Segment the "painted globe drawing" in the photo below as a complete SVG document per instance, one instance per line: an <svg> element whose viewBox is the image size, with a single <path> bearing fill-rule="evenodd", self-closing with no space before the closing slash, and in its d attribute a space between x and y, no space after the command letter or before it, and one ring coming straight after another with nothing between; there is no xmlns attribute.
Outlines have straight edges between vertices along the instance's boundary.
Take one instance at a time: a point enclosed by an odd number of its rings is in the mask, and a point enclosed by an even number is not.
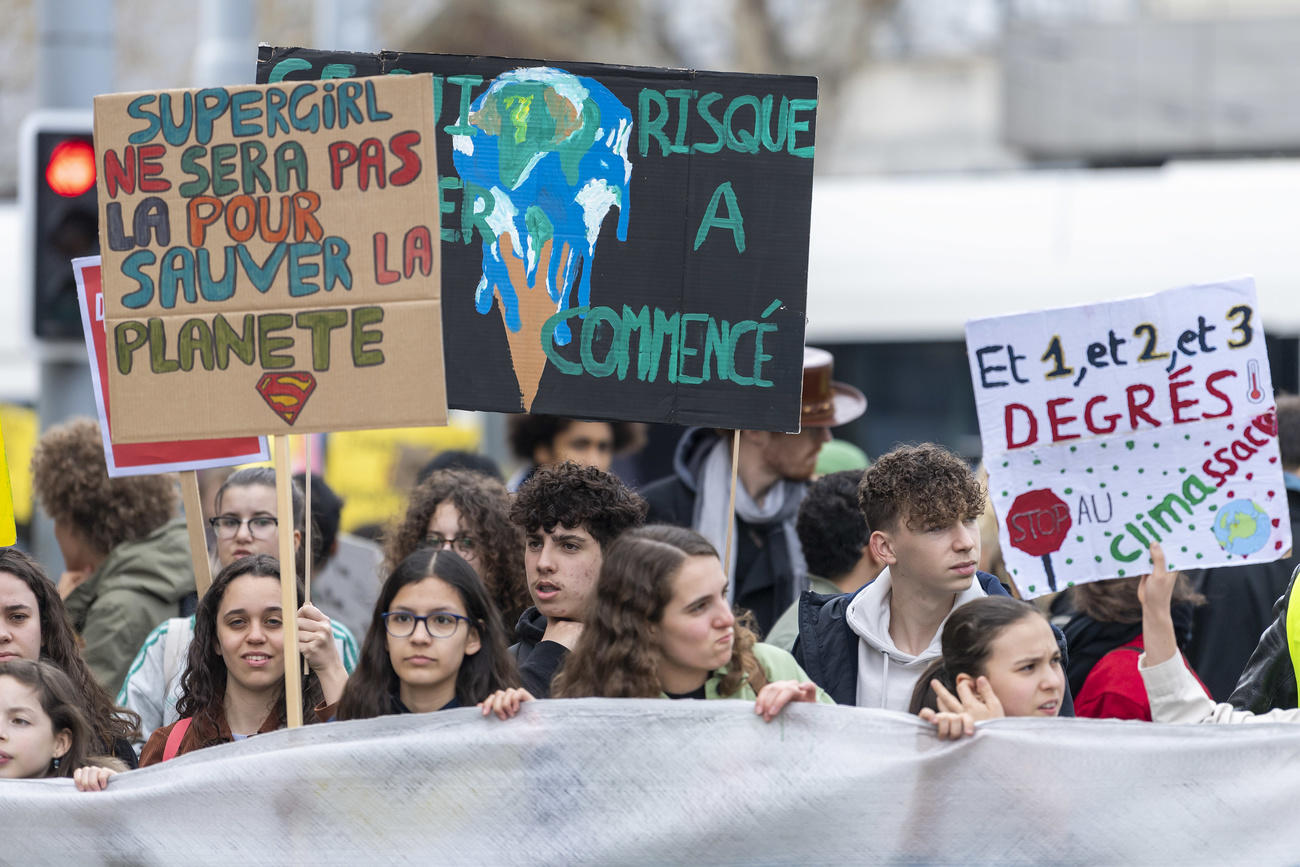
<svg viewBox="0 0 1300 867"><path fill-rule="evenodd" d="M1220 545L1228 554L1240 556L1249 555L1263 548L1270 536L1271 524L1268 514L1256 504L1247 500L1237 500L1220 509L1213 525L1213 534Z"/></svg>

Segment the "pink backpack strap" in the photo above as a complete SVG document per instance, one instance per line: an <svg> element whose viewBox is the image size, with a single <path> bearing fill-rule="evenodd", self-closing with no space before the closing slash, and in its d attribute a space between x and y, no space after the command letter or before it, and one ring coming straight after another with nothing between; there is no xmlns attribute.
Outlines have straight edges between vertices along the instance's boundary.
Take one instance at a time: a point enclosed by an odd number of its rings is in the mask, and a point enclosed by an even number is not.
<svg viewBox="0 0 1300 867"><path fill-rule="evenodd" d="M187 717L179 720L172 728L168 735L161 760L166 761L177 756L183 739L189 728L193 717Z"/></svg>

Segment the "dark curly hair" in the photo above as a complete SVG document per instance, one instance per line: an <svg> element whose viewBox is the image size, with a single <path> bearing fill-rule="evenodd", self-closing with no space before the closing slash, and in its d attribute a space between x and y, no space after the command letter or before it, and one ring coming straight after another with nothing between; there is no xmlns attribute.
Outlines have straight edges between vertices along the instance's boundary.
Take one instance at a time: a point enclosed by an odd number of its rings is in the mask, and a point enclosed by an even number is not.
<svg viewBox="0 0 1300 867"><path fill-rule="evenodd" d="M611 474L592 467L584 467L569 461L562 464L539 467L517 492L509 513L510 520L528 534L543 530L550 533L559 524L571 529L585 528L603 548L626 530L643 525L648 509L646 501Z"/></svg>
<svg viewBox="0 0 1300 867"><path fill-rule="evenodd" d="M14 576L29 587L37 601L41 640L40 651L41 659L56 665L68 678L80 700L79 704L89 723L94 740L90 747L90 753L112 755L115 751L115 742L120 739L129 740L137 736L141 718L131 710L116 706L110 696L95 679L80 652L75 631L69 619L62 599L38 562L16 548L0 548L0 572Z"/></svg>
<svg viewBox="0 0 1300 867"><path fill-rule="evenodd" d="M905 520L909 529L916 530L948 526L963 521L978 519L984 508L985 494L969 466L959 457L941 446L931 443L898 447L880 458L865 472L859 488L859 505L870 531L897 529L899 520Z"/></svg>
<svg viewBox="0 0 1300 867"><path fill-rule="evenodd" d="M95 753L92 730L85 718L77 698L77 691L71 680L59 667L48 661L12 660L0 664L0 677L11 677L36 692L43 711L50 717L54 733L68 732L70 743L69 750L60 757L57 770L51 763L40 777L71 777L75 770L89 763L89 758Z"/></svg>
<svg viewBox="0 0 1300 867"><path fill-rule="evenodd" d="M571 425L584 419L543 415L516 414L507 418L507 434L512 451L522 460L533 462L535 449L539 446L551 446L556 438ZM644 440L644 426L634 422L594 419L590 421L609 424L613 438L612 451L617 454L637 445Z"/></svg>
<svg viewBox="0 0 1300 867"><path fill-rule="evenodd" d="M63 523L73 530L96 552L105 556L120 544L144 538L176 515L179 498L175 474L148 475L108 478L99 423L87 418L77 418L51 428L42 435L33 453L31 463L34 495L53 520Z"/></svg>
<svg viewBox="0 0 1300 867"><path fill-rule="evenodd" d="M181 680L182 692L176 707L180 718L190 717L213 730L218 730L224 715L224 701L228 670L219 651L217 622L225 592L235 579L248 575L280 579L280 568L277 559L266 555L254 555L239 559L222 569L199 602L195 615L194 635L188 650L186 668ZM304 723L317 722L313 709L324 700L319 680L314 672L305 672L302 679ZM285 725L286 713L284 692L282 688L275 710L281 725ZM300 606L304 592L302 580L296 581L297 599ZM283 612L285 617L296 616L295 612ZM296 648L285 648L284 652L295 652Z"/></svg>
<svg viewBox="0 0 1300 867"><path fill-rule="evenodd" d="M651 525L630 530L614 541L605 552L590 611L578 643L555 678L552 694L557 697L658 698L664 691L657 674L660 655L652 628L661 621L673 594L672 582L689 556L719 557L716 550L703 536L689 529L668 525ZM752 650L757 638L747 612L738 612L731 658L717 688L718 696L728 696L737 691L745 680L762 683L767 678Z"/></svg>
<svg viewBox="0 0 1300 867"><path fill-rule="evenodd" d="M977 677L986 674L986 667L996 639L1009 627L1028 617L1047 618L1030 603L1004 596L990 596L970 601L956 608L945 622L941 635L942 655L927 666L917 681L908 711L916 715L925 706L937 711L937 699L930 685L931 680L937 680L953 694L957 694L956 677L961 674Z"/></svg>
<svg viewBox="0 0 1300 867"><path fill-rule="evenodd" d="M864 470L846 470L825 475L811 484L799 508L796 520L796 529L810 573L833 580L851 571L860 560L870 535L859 502L859 488Z"/></svg>
<svg viewBox="0 0 1300 867"><path fill-rule="evenodd" d="M520 530L510 519L510 497L502 481L473 471L448 469L434 472L413 490L405 515L386 535L385 552L385 570L392 571L423 544L428 532L429 522L440 503L449 500L456 508L469 533L480 545L474 567L487 586L490 597L505 622L513 623L531 602L525 582L523 559L524 541Z"/></svg>
<svg viewBox="0 0 1300 867"><path fill-rule="evenodd" d="M505 628L481 578L463 558L451 551L440 551L427 546L406 557L386 580L377 599L371 622L362 644L357 668L347 681L338 709L339 720L368 718L393 713L391 697L399 693L400 683L389 654L384 616L401 588L436 576L455 589L478 634L481 645L478 652L464 658L456 677L456 698L461 706L473 706L498 690L518 686L519 680L513 656L508 651Z"/></svg>

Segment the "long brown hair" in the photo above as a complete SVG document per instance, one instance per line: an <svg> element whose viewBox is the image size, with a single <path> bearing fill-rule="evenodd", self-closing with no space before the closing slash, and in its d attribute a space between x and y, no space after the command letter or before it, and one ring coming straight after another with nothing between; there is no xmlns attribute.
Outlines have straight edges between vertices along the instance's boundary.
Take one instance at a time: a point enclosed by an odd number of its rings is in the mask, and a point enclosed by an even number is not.
<svg viewBox="0 0 1300 867"><path fill-rule="evenodd" d="M41 777L70 777L76 769L87 764L91 752L94 735L80 707L79 697L72 681L59 667L50 661L12 660L0 664L0 677L9 676L36 692L43 711L50 718L55 735L66 730L70 739L70 749L59 759L57 769L52 762Z"/></svg>
<svg viewBox="0 0 1300 867"><path fill-rule="evenodd" d="M663 691L657 672L661 655L651 629L660 622L673 594L673 582L688 557L703 556L718 558L717 550L701 535L689 529L665 525L652 525L625 532L606 548L593 600L579 641L553 682L552 694L558 697L659 697ZM716 692L723 697L736 692L747 677L757 682L766 677L752 649L756 639L745 613L737 618L732 654Z"/></svg>
<svg viewBox="0 0 1300 867"><path fill-rule="evenodd" d="M228 670L218 648L217 622L225 592L233 580L247 575L280 579L279 561L269 556L260 554L241 558L222 569L200 601L195 614L194 636L189 647L186 668L181 680L182 692L176 707L180 718L190 717L214 730L218 730L224 715L224 701ZM324 700L320 684L315 672L307 672L302 679L302 691L305 722L317 722L313 709ZM286 717L284 692L281 688L275 711L282 723ZM303 595L302 582L298 580L296 590L299 605ZM281 613L284 618L296 616L296 610ZM297 652L296 648L285 647L282 652L286 654Z"/></svg>
<svg viewBox="0 0 1300 867"><path fill-rule="evenodd" d="M413 490L404 518L387 533L385 550L386 570L396 570L403 561L423 545L428 534L429 521L440 504L448 500L455 506L469 532L478 544L476 567L504 623L512 625L531 602L525 583L523 558L524 542L522 531L509 520L510 500L505 486L498 480L474 471L447 469L434 472Z"/></svg>
<svg viewBox="0 0 1300 867"><path fill-rule="evenodd" d="M1142 622L1142 610L1138 595L1139 576L1130 576L1123 578L1093 582L1077 585L1070 590L1074 607L1079 612L1097 621L1126 624L1138 624ZM1171 604L1181 603L1196 606L1206 603L1205 597L1195 592L1185 575L1179 573L1175 581L1171 598Z"/></svg>
<svg viewBox="0 0 1300 867"><path fill-rule="evenodd" d="M480 650L463 660L456 677L456 698L461 706L470 706L486 698L495 691L520 685L514 660L508 650L505 629L482 580L470 565L456 553L426 547L405 558L386 580L375 606L372 620L362 644L358 666L347 681L338 709L339 720L368 718L392 713L392 697L398 693L400 682L392 667L383 615L388 611L393 599L403 587L434 577L444 581L456 591L480 639Z"/></svg>
<svg viewBox="0 0 1300 867"><path fill-rule="evenodd" d="M53 663L68 677L90 726L95 742L91 752L113 754L117 739L130 740L138 734L140 717L128 708L116 706L110 696L96 680L81 655L75 634L62 599L38 562L16 548L0 548L0 572L13 575L29 587L37 601L41 640L40 651L41 659Z"/></svg>

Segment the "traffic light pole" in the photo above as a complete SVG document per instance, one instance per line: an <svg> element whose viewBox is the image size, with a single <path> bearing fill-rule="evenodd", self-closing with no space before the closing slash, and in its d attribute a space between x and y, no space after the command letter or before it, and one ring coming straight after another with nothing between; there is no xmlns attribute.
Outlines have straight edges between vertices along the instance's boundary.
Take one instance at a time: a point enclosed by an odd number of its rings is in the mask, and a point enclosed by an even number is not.
<svg viewBox="0 0 1300 867"><path fill-rule="evenodd" d="M115 60L113 4L92 0L40 0L38 12L39 53L38 74L40 107L89 113L94 94L114 91ZM76 415L95 416L95 406L84 340L40 340L40 350L37 408L41 432ZM56 580L63 570L63 560L54 536L52 523L38 507L32 514L32 552ZM33 175L26 171L24 182Z"/></svg>

